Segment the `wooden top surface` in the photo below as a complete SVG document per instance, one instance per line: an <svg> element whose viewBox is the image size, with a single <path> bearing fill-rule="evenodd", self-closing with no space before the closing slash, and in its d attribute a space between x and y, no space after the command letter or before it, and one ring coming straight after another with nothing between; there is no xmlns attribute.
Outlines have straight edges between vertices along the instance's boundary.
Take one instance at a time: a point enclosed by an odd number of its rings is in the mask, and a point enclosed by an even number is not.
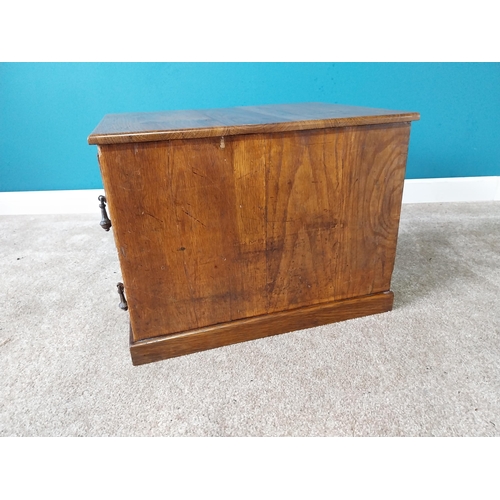
<svg viewBox="0 0 500 500"><path fill-rule="evenodd" d="M113 114L106 115L88 138L88 144L109 144L209 137L259 133L266 133L365 125L405 122L419 120L419 112L400 111L323 103L297 103L212 109Z"/></svg>

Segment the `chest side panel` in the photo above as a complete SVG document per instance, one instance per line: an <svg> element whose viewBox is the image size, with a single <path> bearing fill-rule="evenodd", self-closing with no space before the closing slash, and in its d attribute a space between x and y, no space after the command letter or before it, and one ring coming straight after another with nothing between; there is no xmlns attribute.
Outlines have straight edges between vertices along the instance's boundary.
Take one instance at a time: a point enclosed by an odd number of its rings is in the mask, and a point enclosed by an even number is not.
<svg viewBox="0 0 500 500"><path fill-rule="evenodd" d="M197 139L101 146L100 163L128 300L134 341L312 304L388 290L393 266L409 131L409 125L386 125L227 137L222 145L220 138Z"/></svg>

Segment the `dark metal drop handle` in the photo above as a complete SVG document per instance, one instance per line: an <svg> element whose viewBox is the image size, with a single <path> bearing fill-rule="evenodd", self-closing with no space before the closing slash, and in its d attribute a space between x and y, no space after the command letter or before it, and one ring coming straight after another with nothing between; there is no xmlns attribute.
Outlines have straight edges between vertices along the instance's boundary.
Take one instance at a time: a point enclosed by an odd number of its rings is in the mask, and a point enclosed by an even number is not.
<svg viewBox="0 0 500 500"><path fill-rule="evenodd" d="M112 225L110 220L108 217L106 210L106 205L105 205L107 201L105 196L100 195L98 198L99 202L100 202L99 207L101 210L101 215L102 219L101 220L100 225L105 231L109 231Z"/></svg>
<svg viewBox="0 0 500 500"><path fill-rule="evenodd" d="M124 287L123 283L118 283L117 285L118 293L120 297L121 302L120 302L119 306L122 310L127 311L128 309L128 305L124 295Z"/></svg>

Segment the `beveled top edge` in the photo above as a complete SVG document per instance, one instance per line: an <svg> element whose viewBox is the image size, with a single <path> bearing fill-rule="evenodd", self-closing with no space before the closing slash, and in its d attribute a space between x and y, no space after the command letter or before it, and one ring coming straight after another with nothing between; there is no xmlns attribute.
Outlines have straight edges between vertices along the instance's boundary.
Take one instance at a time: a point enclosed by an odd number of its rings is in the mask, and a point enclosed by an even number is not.
<svg viewBox="0 0 500 500"><path fill-rule="evenodd" d="M195 110L181 110L154 112L107 114L87 139L89 144L109 144L135 142L143 142L173 139L183 139L258 133L265 133L338 127L414 121L420 119L420 113L324 103L297 103L287 104L236 107Z"/></svg>

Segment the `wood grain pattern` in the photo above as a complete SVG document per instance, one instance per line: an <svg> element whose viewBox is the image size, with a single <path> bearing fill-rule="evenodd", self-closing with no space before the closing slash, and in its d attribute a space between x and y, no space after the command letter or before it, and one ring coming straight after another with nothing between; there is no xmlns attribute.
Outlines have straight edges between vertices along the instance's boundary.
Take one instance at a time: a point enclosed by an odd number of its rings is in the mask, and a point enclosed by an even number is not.
<svg viewBox="0 0 500 500"><path fill-rule="evenodd" d="M372 295L328 303L315 305L226 323L163 337L138 342L134 342L132 334L130 348L133 365L139 365L196 352L297 330L388 311L392 309L393 301L393 292L386 292Z"/></svg>
<svg viewBox="0 0 500 500"><path fill-rule="evenodd" d="M88 144L111 144L214 137L248 134L257 134L376 124L407 122L420 119L418 113L406 111L398 111L323 103L299 103L291 104L252 106L216 109L168 111L159 112L114 114L106 115L88 138Z"/></svg>
<svg viewBox="0 0 500 500"><path fill-rule="evenodd" d="M231 136L160 141L137 144L101 144L100 165L128 302L134 342L264 315L388 291L393 270L410 127L409 122Z"/></svg>

